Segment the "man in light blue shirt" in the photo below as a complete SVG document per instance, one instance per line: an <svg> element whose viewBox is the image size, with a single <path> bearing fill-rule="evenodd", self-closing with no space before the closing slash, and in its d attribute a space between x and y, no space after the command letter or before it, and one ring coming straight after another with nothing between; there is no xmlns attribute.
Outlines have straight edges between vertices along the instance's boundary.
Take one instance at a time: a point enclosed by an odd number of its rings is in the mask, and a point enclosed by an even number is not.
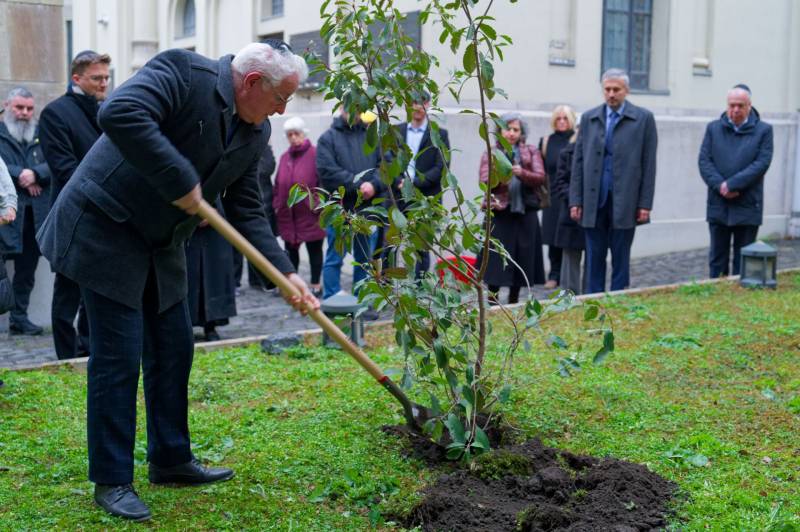
<svg viewBox="0 0 800 532"><path fill-rule="evenodd" d="M430 96L424 92L413 105L410 123L403 123L398 126L401 135L410 149L413 156L404 175L397 180L393 188L395 198L401 198L400 190L405 179L412 179L414 185L424 196L431 197L440 194L442 190L441 183L442 174L445 170L445 162L440 150L433 146L431 139L431 127L428 118L428 111L430 104ZM415 271L418 278L430 268L430 257L428 252L420 252L420 259L416 264ZM443 144L449 148L449 139L447 130L440 127L438 131ZM404 212L406 207L401 201L400 207Z"/></svg>

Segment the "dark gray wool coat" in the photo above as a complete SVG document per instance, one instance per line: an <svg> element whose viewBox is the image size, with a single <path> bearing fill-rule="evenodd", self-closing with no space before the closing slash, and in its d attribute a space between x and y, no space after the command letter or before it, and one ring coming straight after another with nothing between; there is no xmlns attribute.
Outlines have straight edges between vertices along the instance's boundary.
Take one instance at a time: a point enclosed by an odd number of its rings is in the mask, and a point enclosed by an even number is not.
<svg viewBox="0 0 800 532"><path fill-rule="evenodd" d="M183 244L201 220L190 216L170 204L201 182L204 197L211 205L222 192L227 219L283 273L294 272L289 260L276 241L267 222L257 180L257 165L270 132L269 121L257 126L240 123L227 148L226 142L235 106L230 55L215 61L186 50L169 50L157 55L111 95L99 112L99 123L104 133L87 154L59 196L37 237L42 251L55 270L91 290L133 308L141 308L144 287L150 271L156 275L160 310L164 311L187 296L186 264Z"/></svg>
<svg viewBox="0 0 800 532"><path fill-rule="evenodd" d="M763 179L771 163L773 152L773 133L772 126L762 121L756 109L752 109L747 121L736 131L725 112L720 118L708 124L700 151L698 164L702 178L708 186L707 207L707 222L731 226L738 225L761 225L763 217ZM727 199L719 194L721 184L726 181L731 191L739 192L739 197Z"/></svg>
<svg viewBox="0 0 800 532"><path fill-rule="evenodd" d="M613 139L613 228L618 229L628 229L636 227L636 209L652 209L655 187L657 136L655 121L651 112L626 101L622 114L615 127ZM582 227L593 228L596 222L603 166L606 125L606 107L604 103L583 114L574 154L569 196L569 206L583 206Z"/></svg>
<svg viewBox="0 0 800 532"><path fill-rule="evenodd" d="M39 139L38 130L31 143L25 144L19 142L11 136L5 124L0 121L0 156L6 164L15 187L18 199L17 211L18 215L16 220L10 224L0 226L0 253L5 254L22 253L24 219L23 212L29 205L32 209L34 222L37 229L42 225L49 211L49 202L52 173L45 159ZM34 171L37 182L43 189L42 194L35 197L19 186L19 175L25 167Z"/></svg>

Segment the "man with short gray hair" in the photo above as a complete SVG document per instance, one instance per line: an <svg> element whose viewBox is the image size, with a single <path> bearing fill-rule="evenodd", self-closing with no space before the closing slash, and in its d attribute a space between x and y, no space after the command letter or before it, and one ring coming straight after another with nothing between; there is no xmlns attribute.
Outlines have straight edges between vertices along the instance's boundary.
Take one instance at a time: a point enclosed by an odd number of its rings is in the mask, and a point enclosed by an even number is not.
<svg viewBox="0 0 800 532"><path fill-rule="evenodd" d="M583 113L575 149L569 195L570 217L584 226L586 239L586 293L605 292L606 258L610 248L612 258L611 290L622 290L630 285L630 253L636 225L650 222L655 185L657 134L653 113L626 101L629 90L629 79L624 70L610 68L602 75L602 87L606 103Z"/></svg>
<svg viewBox="0 0 800 532"><path fill-rule="evenodd" d="M231 479L231 469L204 466L192 455L188 423L188 383L193 357L193 338L187 303L187 279L184 244L201 221L196 215L203 198L213 205L220 196L227 220L273 263L303 295L288 300L297 309L320 307L270 231L258 189L257 164L270 133L269 115L282 112L307 74L306 63L283 43L251 43L235 55L213 60L183 49L160 52L110 96L101 108L98 121L103 133L67 182L37 238L54 269L79 284L89 322L90 350L87 384L87 424L90 480L95 483L94 501L110 514L133 520L150 519L151 513L132 488L138 379L142 366L147 418L149 481L155 484L198 484Z"/></svg>
<svg viewBox="0 0 800 532"><path fill-rule="evenodd" d="M48 213L51 173L41 149L38 124L34 114L35 102L33 94L23 86L11 90L4 102L3 120L0 124L0 156L6 163L18 196L18 209L15 221L0 228L0 251L5 257L14 261L14 275L12 284L15 300L14 308L10 311L9 332L13 335L41 335L44 329L30 321L28 314L30 296L35 284L35 275L40 255L35 236L37 230L43 223Z"/></svg>
<svg viewBox="0 0 800 532"><path fill-rule="evenodd" d="M759 113L752 107L750 88L740 83L727 92L727 110L717 119L708 124L700 150L698 163L701 176L708 187L707 204L707 217L710 235L709 269L711 278L729 275L731 243L733 246L733 276L740 273L741 248L755 241L763 216L763 180L771 162L773 151L773 135L772 126L761 120Z"/></svg>

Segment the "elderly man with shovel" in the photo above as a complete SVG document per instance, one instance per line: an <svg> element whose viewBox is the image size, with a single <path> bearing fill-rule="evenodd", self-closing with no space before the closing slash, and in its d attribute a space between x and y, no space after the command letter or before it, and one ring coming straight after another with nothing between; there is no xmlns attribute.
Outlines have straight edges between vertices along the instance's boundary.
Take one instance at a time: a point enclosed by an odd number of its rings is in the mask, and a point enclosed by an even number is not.
<svg viewBox="0 0 800 532"><path fill-rule="evenodd" d="M269 115L282 112L308 71L305 62L280 41L250 44L235 55L213 60L183 49L161 52L111 95L98 113L103 133L63 189L37 237L42 251L55 270L80 285L90 328L87 412L89 479L95 483L95 501L110 514L134 520L147 520L152 514L132 488L137 392L140 364L143 369L147 422L149 481L156 484L195 484L226 480L234 476L231 469L205 467L192 456L187 418L188 402L187 390L193 352L193 337L186 304L187 290L184 242L202 219L195 214L221 195L227 218L284 276L284 294L295 308L316 311L320 307L276 241L265 218L257 181L257 164L270 133Z"/></svg>

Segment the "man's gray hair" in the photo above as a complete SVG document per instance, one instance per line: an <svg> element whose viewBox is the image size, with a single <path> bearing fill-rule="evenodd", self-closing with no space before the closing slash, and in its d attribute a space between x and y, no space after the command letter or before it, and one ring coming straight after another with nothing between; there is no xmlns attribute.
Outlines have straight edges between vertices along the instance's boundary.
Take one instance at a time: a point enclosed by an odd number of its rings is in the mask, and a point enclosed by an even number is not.
<svg viewBox="0 0 800 532"><path fill-rule="evenodd" d="M232 61L232 67L241 77L253 72L258 73L273 86L277 86L285 79L293 75L297 75L300 84L308 77L308 68L304 59L300 56L293 53L286 47L278 49L266 43L250 43L237 53Z"/></svg>
<svg viewBox="0 0 800 532"><path fill-rule="evenodd" d="M622 69L616 68L610 68L603 73L601 77L601 83L613 79L618 80L622 80L627 88L630 86L630 79L626 71Z"/></svg>
<svg viewBox="0 0 800 532"><path fill-rule="evenodd" d="M11 89L8 94L6 100L9 101L17 97L26 98L24 99L34 98L33 94L27 89L23 87L16 87Z"/></svg>
<svg viewBox="0 0 800 532"><path fill-rule="evenodd" d="M519 112L509 112L504 114L499 118L508 125L511 122L516 121L520 124L521 136L522 139L527 139L528 133L528 126L523 117Z"/></svg>
<svg viewBox="0 0 800 532"><path fill-rule="evenodd" d="M735 95L744 95L749 103L751 100L751 92L747 89L739 86L735 86L728 90L727 97Z"/></svg>

